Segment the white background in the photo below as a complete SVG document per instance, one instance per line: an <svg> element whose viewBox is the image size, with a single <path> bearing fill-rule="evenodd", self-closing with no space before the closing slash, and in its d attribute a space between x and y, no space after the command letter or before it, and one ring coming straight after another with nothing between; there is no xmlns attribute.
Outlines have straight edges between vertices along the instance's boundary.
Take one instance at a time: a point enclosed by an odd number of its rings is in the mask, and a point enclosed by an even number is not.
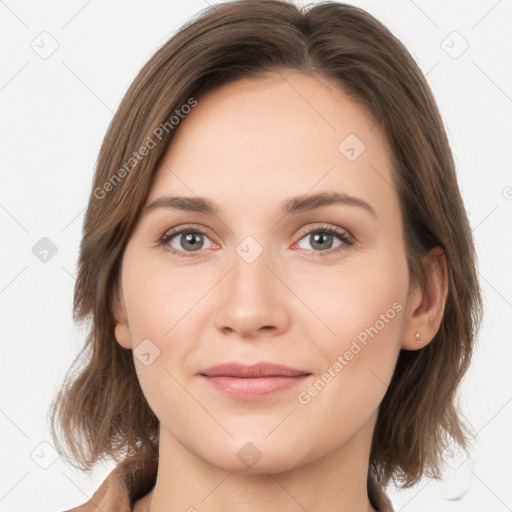
<svg viewBox="0 0 512 512"><path fill-rule="evenodd" d="M113 466L99 466L90 478L75 471L58 459L45 470L40 466L52 463L51 441L46 420L48 404L86 335L72 323L72 299L81 229L99 146L112 115L138 70L181 24L208 5L205 0L153 1L148 2L81 0L44 2L7 0L0 2L0 78L1 160L0 219L2 235L0 278L1 335L0 438L1 446L0 511L61 511L87 501ZM512 4L510 0L451 1L399 0L391 2L354 0L350 3L367 9L404 42L426 75L440 108L456 160L460 185L472 226L479 257L479 273L487 311L473 364L462 387L461 405L479 437L473 456L456 469L448 468L442 484L426 479L407 491L387 490L397 511L512 511L511 460L512 388L512 280L509 270L512 254L510 222L512 215L512 70ZM45 264L32 253L32 248L42 237L48 237L59 251ZM58 45L57 51L44 60L31 47ZM451 58L463 48L463 41L454 30L470 45L458 58Z"/></svg>

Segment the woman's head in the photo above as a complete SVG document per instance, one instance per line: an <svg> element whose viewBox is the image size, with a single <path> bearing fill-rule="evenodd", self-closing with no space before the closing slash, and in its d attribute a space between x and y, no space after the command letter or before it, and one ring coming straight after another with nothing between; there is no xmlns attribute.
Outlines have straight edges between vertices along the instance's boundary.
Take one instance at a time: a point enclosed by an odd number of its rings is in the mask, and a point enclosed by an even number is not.
<svg viewBox="0 0 512 512"><path fill-rule="evenodd" d="M74 304L76 320L91 319L91 329L84 352L85 366L72 375L55 404L54 425L60 425L75 460L85 469L106 455L114 458L156 456L163 432L206 461L232 471L284 470L335 453L368 445L367 456L384 485L393 476L410 486L425 472L436 473L447 439L465 446L468 432L454 403L455 393L469 363L480 315L480 300L471 233L457 184L452 156L439 113L424 77L402 44L370 14L351 6L327 2L303 11L292 4L270 0L217 4L182 29L149 60L128 90L107 132L100 153L84 226ZM279 362L311 374L297 387L257 400L234 400L214 390L200 374L206 367L225 362ZM238 451L249 441L263 454L259 466L243 467ZM325 202L336 194L341 203Z"/></svg>

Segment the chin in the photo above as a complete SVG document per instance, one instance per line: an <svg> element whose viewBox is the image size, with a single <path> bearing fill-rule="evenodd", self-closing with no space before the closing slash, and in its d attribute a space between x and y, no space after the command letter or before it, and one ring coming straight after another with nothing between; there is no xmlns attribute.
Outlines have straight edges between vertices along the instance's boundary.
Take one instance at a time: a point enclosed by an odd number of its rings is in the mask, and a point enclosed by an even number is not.
<svg viewBox="0 0 512 512"><path fill-rule="evenodd" d="M244 440L236 439L231 439L227 446L219 446L221 451L215 453L211 453L203 459L222 470L239 474L262 474L283 472L292 469L301 463L301 458L297 452L297 443L292 443L288 446L281 443L266 441L263 436L260 440L248 441L246 437Z"/></svg>

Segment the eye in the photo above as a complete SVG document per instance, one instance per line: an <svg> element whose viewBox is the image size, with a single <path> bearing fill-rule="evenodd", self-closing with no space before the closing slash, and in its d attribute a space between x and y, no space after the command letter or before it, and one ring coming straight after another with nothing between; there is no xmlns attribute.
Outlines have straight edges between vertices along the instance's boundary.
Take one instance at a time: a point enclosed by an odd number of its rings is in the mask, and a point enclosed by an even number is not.
<svg viewBox="0 0 512 512"><path fill-rule="evenodd" d="M341 251L354 244L354 241L350 235L342 229L327 225L308 230L296 244L300 249L304 249L312 252L319 256L330 255ZM165 249L178 256L188 257L193 256L201 250L219 246L210 239L202 229L190 226L179 229L175 229L167 232L158 240L158 245L163 246ZM300 244L309 240L311 248L305 247ZM336 245L336 238L338 242Z"/></svg>
<svg viewBox="0 0 512 512"><path fill-rule="evenodd" d="M213 243L208 237L206 233L196 228L187 227L182 229L168 232L159 240L159 244L163 246L174 254L185 257L192 256L194 252L200 251L201 249L210 248ZM209 240L211 245L206 247L205 246L205 240Z"/></svg>
<svg viewBox="0 0 512 512"><path fill-rule="evenodd" d="M297 243L301 249L311 250L317 253L321 256L333 254L345 249L347 246L351 246L354 242L344 230L330 226L322 226L308 231ZM300 242L309 240L311 248L300 246ZM339 244L335 245L337 237Z"/></svg>

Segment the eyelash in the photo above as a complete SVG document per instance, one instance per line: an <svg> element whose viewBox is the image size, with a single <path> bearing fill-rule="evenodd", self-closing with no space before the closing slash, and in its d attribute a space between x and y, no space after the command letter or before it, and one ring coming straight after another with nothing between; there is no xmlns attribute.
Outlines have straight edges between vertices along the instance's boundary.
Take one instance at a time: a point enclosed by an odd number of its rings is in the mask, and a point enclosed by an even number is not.
<svg viewBox="0 0 512 512"><path fill-rule="evenodd" d="M335 254L354 244L354 242L343 230L326 225L323 226L317 227L303 233L298 240L299 241L309 235L319 233L333 235L339 238L343 243L343 244L333 249L322 251L309 250L320 256L326 256ZM168 245L171 240L178 235L183 234L200 234L208 237L207 233L202 230L197 228L186 227L175 231L166 232L158 241L158 246L162 246L173 254L182 257L189 257L194 256L196 251L194 251L187 253L183 251L178 251Z"/></svg>

